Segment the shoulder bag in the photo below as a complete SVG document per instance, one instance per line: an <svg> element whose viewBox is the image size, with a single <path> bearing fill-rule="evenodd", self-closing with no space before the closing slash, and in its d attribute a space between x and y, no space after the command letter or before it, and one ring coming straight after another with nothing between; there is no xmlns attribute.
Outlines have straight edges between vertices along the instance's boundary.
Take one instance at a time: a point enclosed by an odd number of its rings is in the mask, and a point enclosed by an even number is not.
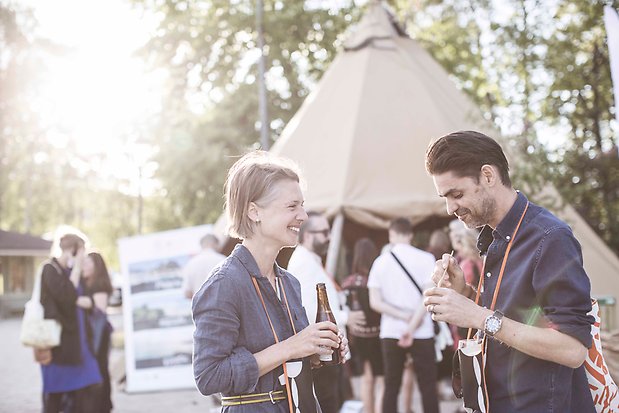
<svg viewBox="0 0 619 413"><path fill-rule="evenodd" d="M599 305L595 299L592 299L592 310L588 313L595 318L591 333L593 338L592 345L588 351L584 364L589 386L597 413L619 413L619 391L618 387L611 376L602 352L602 345L600 336L601 322Z"/></svg>
<svg viewBox="0 0 619 413"><path fill-rule="evenodd" d="M414 278L398 258L392 250L390 253L396 261L400 266L404 272L412 282L423 298L423 292L419 285L415 280ZM441 329L439 325L438 322L437 322L433 320L434 332L435 336L441 333Z"/></svg>
<svg viewBox="0 0 619 413"><path fill-rule="evenodd" d="M448 347L453 345L453 337L446 323L432 320L433 321L435 352L436 362L438 363L443 360L443 351ZM423 298L423 291L413 277L402 263L392 251L390 253L417 289Z"/></svg>
<svg viewBox="0 0 619 413"><path fill-rule="evenodd" d="M20 340L23 345L40 349L51 348L60 345L62 326L57 320L44 318L44 309L40 301L42 272L45 264L50 263L58 273L62 272L53 261L48 261L40 266L37 271L31 300L26 303L20 334Z"/></svg>

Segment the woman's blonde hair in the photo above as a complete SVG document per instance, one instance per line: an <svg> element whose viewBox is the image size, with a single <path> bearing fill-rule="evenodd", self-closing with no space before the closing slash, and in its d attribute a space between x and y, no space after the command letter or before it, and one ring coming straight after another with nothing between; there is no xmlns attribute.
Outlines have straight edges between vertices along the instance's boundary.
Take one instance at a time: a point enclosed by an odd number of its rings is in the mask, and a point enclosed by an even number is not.
<svg viewBox="0 0 619 413"><path fill-rule="evenodd" d="M270 201L274 194L277 183L283 180L291 180L301 183L300 174L297 167L292 161L276 156L264 151L252 151L241 158L229 169L225 185L225 206L228 222L228 233L233 237L241 239L251 238L255 231L256 223L249 219L248 214L250 203L254 203L260 206L266 206Z"/></svg>

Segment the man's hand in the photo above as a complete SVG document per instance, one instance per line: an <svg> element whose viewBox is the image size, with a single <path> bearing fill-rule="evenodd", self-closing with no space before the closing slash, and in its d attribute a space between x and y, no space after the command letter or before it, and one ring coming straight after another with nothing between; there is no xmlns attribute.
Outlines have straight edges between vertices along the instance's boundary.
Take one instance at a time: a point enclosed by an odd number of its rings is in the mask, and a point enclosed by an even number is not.
<svg viewBox="0 0 619 413"><path fill-rule="evenodd" d="M41 364L42 365L46 365L50 364L52 360L52 356L51 349L48 348L44 349L35 348L33 349L34 353L34 358L36 362Z"/></svg>
<svg viewBox="0 0 619 413"><path fill-rule="evenodd" d="M483 328L485 318L493 312L478 305L475 302L451 289L447 288L433 287L424 292L424 303L426 310L432 313L432 319L436 321L442 321L464 328L474 328L479 329Z"/></svg>
<svg viewBox="0 0 619 413"><path fill-rule="evenodd" d="M458 293L464 295L467 287L463 272L457 263L455 258L448 254L443 254L442 259L436 261L435 267L432 276L432 281L436 286L448 288L452 289Z"/></svg>
<svg viewBox="0 0 619 413"><path fill-rule="evenodd" d="M366 320L365 315L363 311L359 310L360 311L350 311L348 315L347 325L352 329L365 327L366 323Z"/></svg>
<svg viewBox="0 0 619 413"><path fill-rule="evenodd" d="M403 334L399 340L398 339L397 345L402 348L410 348L412 345L414 340L413 335L410 331L408 331Z"/></svg>

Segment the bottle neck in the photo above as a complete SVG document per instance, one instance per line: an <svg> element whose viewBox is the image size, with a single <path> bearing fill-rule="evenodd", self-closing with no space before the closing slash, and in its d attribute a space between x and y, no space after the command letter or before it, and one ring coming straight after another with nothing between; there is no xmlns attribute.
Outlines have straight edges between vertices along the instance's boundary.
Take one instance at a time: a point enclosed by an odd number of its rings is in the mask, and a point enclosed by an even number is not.
<svg viewBox="0 0 619 413"><path fill-rule="evenodd" d="M327 293L326 289L317 289L317 295L318 307L323 307L325 311L331 311Z"/></svg>

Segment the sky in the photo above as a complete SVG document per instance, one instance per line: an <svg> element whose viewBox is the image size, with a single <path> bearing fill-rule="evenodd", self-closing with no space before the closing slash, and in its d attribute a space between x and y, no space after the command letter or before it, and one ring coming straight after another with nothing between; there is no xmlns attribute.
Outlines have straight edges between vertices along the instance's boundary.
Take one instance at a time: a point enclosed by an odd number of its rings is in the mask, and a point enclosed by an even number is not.
<svg viewBox="0 0 619 413"><path fill-rule="evenodd" d="M39 112L46 124L61 125L56 131L48 134L47 139L58 147L62 148L74 141L78 152L85 155L106 153L105 160L98 171L103 177L124 179L128 182L125 188L118 188L129 193L135 193L137 189L138 166L143 166L151 150L145 145L140 143L145 137L141 135L147 129L145 123L157 113L161 103L163 74L149 71L135 53L149 38L157 23L156 17L131 8L127 1L119 0L96 1L92 0L22 0L19 6L32 8L37 23L37 35L66 47L68 52L49 59L44 82L40 91Z"/></svg>

